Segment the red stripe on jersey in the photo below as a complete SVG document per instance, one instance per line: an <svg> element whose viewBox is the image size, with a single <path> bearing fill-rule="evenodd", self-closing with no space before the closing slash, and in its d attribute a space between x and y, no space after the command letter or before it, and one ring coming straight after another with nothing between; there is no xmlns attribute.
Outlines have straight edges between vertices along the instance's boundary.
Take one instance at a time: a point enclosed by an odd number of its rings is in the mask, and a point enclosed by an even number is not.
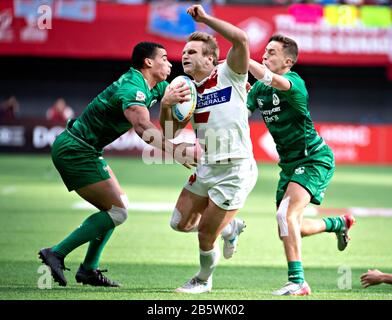
<svg viewBox="0 0 392 320"><path fill-rule="evenodd" d="M194 122L197 123L207 123L209 118L210 113L209 111L207 112L199 113L195 113L194 116Z"/></svg>
<svg viewBox="0 0 392 320"><path fill-rule="evenodd" d="M215 70L210 76L203 84L198 87L197 88L197 92L200 94L202 94L206 88L207 89L208 89L216 86L218 81L218 76L216 68Z"/></svg>

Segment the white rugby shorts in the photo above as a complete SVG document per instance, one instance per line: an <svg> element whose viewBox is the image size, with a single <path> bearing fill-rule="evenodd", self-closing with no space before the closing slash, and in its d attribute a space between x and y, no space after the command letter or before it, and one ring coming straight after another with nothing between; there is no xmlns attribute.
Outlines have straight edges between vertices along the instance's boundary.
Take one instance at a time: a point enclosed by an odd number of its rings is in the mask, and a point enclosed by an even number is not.
<svg viewBox="0 0 392 320"><path fill-rule="evenodd" d="M195 172L189 179L185 187L188 191L203 197L208 197L219 207L225 210L235 210L243 207L247 197L254 187L256 183L258 175L257 163L252 157L251 159L233 159L228 164L226 159L225 163L215 164L202 164L197 167Z"/></svg>

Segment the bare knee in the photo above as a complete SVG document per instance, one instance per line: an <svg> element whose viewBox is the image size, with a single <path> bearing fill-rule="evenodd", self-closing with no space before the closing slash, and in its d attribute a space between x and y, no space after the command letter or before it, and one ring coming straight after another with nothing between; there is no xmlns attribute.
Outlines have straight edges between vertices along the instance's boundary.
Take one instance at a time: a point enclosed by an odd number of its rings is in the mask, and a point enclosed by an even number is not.
<svg viewBox="0 0 392 320"><path fill-rule="evenodd" d="M107 211L115 226L116 227L125 222L128 216L127 208L123 207L112 206L110 210Z"/></svg>
<svg viewBox="0 0 392 320"><path fill-rule="evenodd" d="M189 221L182 219L182 215L180 211L176 208L175 208L172 215L170 222L170 226L173 230L181 232L189 232L196 231L197 229L197 225L193 221Z"/></svg>

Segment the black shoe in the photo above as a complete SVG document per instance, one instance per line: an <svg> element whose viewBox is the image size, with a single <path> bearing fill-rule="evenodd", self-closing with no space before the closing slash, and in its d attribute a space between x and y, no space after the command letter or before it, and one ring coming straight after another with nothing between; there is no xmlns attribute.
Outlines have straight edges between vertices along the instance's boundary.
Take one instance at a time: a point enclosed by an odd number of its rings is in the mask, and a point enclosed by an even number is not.
<svg viewBox="0 0 392 320"><path fill-rule="evenodd" d="M67 281L63 273L63 270L71 270L64 266L64 258L59 256L54 252L53 252L51 248L45 248L40 250L38 254L43 263L48 266L51 270L51 273L55 282L59 283L60 286L65 286L67 285Z"/></svg>
<svg viewBox="0 0 392 320"><path fill-rule="evenodd" d="M118 282L110 280L101 273L106 272L108 271L106 270L101 270L97 269L91 270L85 270L82 264L81 264L79 269L76 274L75 278L77 282L86 285L86 284L94 286L115 287L119 287L121 286Z"/></svg>

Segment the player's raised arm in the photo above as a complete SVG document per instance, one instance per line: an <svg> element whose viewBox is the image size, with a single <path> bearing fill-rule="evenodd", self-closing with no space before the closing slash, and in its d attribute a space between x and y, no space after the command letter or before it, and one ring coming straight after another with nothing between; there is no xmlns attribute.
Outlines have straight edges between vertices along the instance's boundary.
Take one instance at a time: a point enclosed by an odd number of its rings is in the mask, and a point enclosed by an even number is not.
<svg viewBox="0 0 392 320"><path fill-rule="evenodd" d="M246 32L235 26L227 22L207 14L201 5L194 5L189 7L187 11L196 22L204 23L205 24L220 34L226 39L232 43L232 46L227 57L227 63L233 71L239 74L244 74L248 72L249 60L250 56L248 38Z"/></svg>
<svg viewBox="0 0 392 320"><path fill-rule="evenodd" d="M282 76L271 71L263 64L257 62L250 58L249 65L249 72L258 80L259 80L265 84L273 87L279 90L286 91L291 88L291 84L289 80Z"/></svg>

